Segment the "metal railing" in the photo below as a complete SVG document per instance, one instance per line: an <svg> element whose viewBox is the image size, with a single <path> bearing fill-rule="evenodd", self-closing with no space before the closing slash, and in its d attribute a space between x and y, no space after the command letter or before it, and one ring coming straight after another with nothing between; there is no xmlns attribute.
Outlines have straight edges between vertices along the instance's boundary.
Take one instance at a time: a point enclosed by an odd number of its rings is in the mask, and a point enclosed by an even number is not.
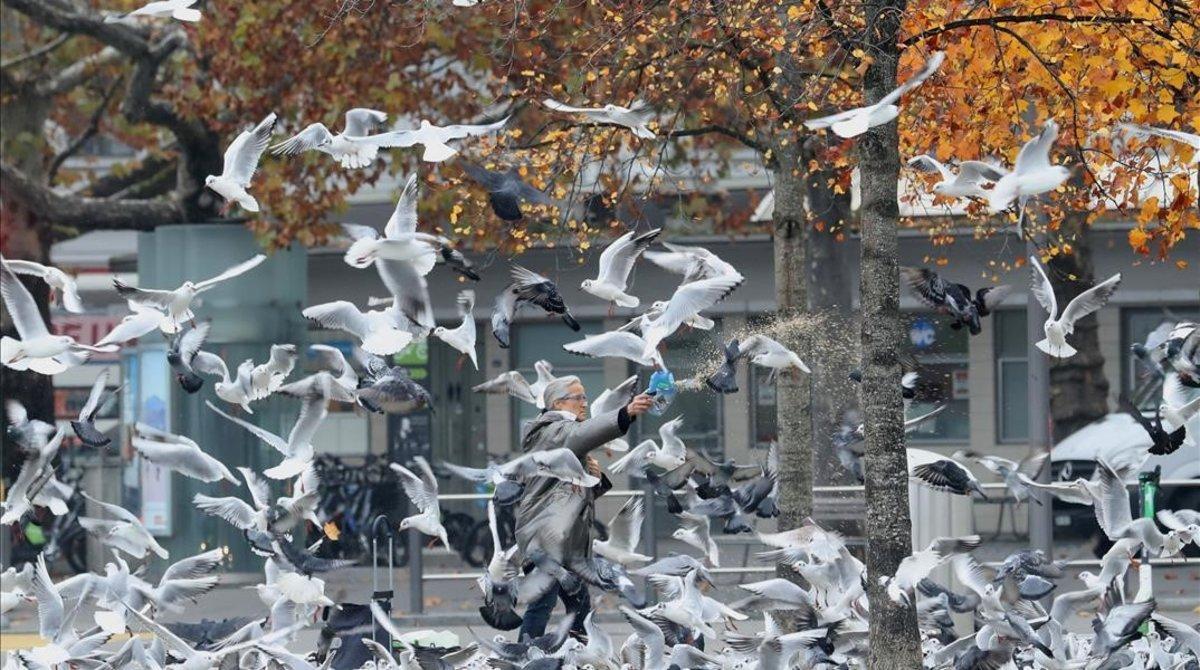
<svg viewBox="0 0 1200 670"><path fill-rule="evenodd" d="M480 572L466 572L424 573L421 552L425 541L420 533L411 530L408 534L409 570L409 612L420 614L424 611L424 582L468 581L478 579ZM643 518L642 542L648 555L657 557L657 536L654 526L654 514L646 513ZM711 574L775 574L777 570L774 566L744 566L709 568ZM1177 566L1200 565L1200 558L1154 558L1141 560L1140 564L1171 567ZM858 493L866 491L863 484L848 485L814 486L813 493ZM439 494L438 502L485 500L492 498L491 493L463 493L459 494ZM604 498L626 498L651 495L647 489L608 490ZM1159 481L1159 487L1200 487L1200 479L1176 479ZM1095 567L1102 564L1101 559L1074 559L1059 562L1065 567ZM984 490L1004 490L1007 486L1002 482L980 483ZM1000 566L1001 562L986 562L982 565L995 568ZM1137 482L1129 482L1126 487L1137 486Z"/></svg>

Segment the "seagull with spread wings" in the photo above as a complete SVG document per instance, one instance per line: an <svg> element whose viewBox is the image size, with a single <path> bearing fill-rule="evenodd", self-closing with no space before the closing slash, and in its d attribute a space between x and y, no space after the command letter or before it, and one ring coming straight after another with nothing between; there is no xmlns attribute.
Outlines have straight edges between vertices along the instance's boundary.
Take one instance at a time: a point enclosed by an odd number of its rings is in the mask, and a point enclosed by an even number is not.
<svg viewBox="0 0 1200 670"><path fill-rule="evenodd" d="M1008 172L1003 168L983 161L971 160L959 162L957 174L930 154L922 154L909 159L907 165L919 171L937 173L942 180L934 184L932 190L937 195L952 198L987 198L990 191L980 186L983 181L996 182Z"/></svg>
<svg viewBox="0 0 1200 670"><path fill-rule="evenodd" d="M80 493L83 497L101 511L114 518L113 520L85 517L78 518L81 526L103 544L123 552L134 558L143 559L149 550L164 559L169 558L169 552L163 548L146 528L138 517L118 505L102 502L91 497L86 493Z"/></svg>
<svg viewBox="0 0 1200 670"><path fill-rule="evenodd" d="M286 439L274 433L224 412L206 400L206 405L214 412L246 430L277 451L283 456L284 460L278 465L263 471L266 476L273 479L285 479L299 475L307 468L313 457L314 452L311 441L317 430L327 415L329 395L318 392L314 392L304 396L299 414Z"/></svg>
<svg viewBox="0 0 1200 670"><path fill-rule="evenodd" d="M755 334L748 337L741 341L738 347L739 357L747 357L752 364L771 369L771 378L780 373L790 371L796 371L806 373L811 373L811 369L800 358L797 354L777 341L765 335Z"/></svg>
<svg viewBox="0 0 1200 670"><path fill-rule="evenodd" d="M451 146L449 142L475 136L488 135L502 130L506 125L510 117L505 117L495 122L482 124L458 124L443 126L434 125L427 120L422 120L418 128L395 130L374 136L370 139L381 147L410 147L420 143L424 148L422 160L429 162L442 162L457 154L458 150Z"/></svg>
<svg viewBox="0 0 1200 670"><path fill-rule="evenodd" d="M245 210L251 212L259 212L259 203L247 190L257 169L260 158L268 146L277 116L272 112L256 126L239 134L225 151L221 175L208 175L205 179L205 186L223 198L226 202L236 202Z"/></svg>
<svg viewBox="0 0 1200 670"><path fill-rule="evenodd" d="M661 232L661 227L640 234L630 231L622 235L604 249L599 258L599 273L597 279L587 279L582 282L580 287L583 291L622 307L636 308L640 303L639 298L626 294L629 276L638 258L656 239Z"/></svg>
<svg viewBox="0 0 1200 670"><path fill-rule="evenodd" d="M874 104L837 113L832 115L806 120L803 124L810 130L829 128L838 136L844 138L851 138L861 135L871 128L891 122L899 115L900 110L896 104L903 95L919 86L939 69L945 58L944 52L935 52L926 62L922 70L886 95Z"/></svg>
<svg viewBox="0 0 1200 670"><path fill-rule="evenodd" d="M50 288L50 299L59 303L66 310L73 313L84 313L84 308L75 279L60 269L31 261L5 259L5 263L12 272L19 275L35 276L43 279Z"/></svg>
<svg viewBox="0 0 1200 670"><path fill-rule="evenodd" d="M460 325L454 328L439 326L433 330L432 335L441 340L470 359L474 368L478 371L478 366L476 350L476 326L473 311L475 303L475 292L471 290L464 290L459 293L457 301L459 313L462 319Z"/></svg>
<svg viewBox="0 0 1200 670"><path fill-rule="evenodd" d="M1192 165L1200 164L1200 134L1190 133L1182 131L1132 123L1122 123L1118 126L1138 136L1151 136L1163 138L1190 146L1193 153L1190 161Z"/></svg>
<svg viewBox="0 0 1200 670"><path fill-rule="evenodd" d="M132 448L152 463L203 482L213 482L223 479L236 485L238 480L223 462L204 452L197 443L185 436L174 434L157 429L139 421L135 424Z"/></svg>
<svg viewBox="0 0 1200 670"><path fill-rule="evenodd" d="M634 102L628 107L610 103L598 108L588 108L574 107L548 98L543 100L543 105L550 110L568 114L578 114L595 123L621 126L629 129L639 138L651 140L655 139L656 135L647 125L655 118L656 111L644 102L639 100Z"/></svg>
<svg viewBox="0 0 1200 670"><path fill-rule="evenodd" d="M1034 256L1029 257L1033 272L1031 291L1048 314L1044 327L1045 338L1034 344L1038 349L1053 357L1063 359L1072 357L1078 351L1067 342L1066 337L1073 333L1075 325L1079 320L1097 311L1106 305L1118 288L1123 277L1120 272L1077 295L1059 315L1057 300L1054 287L1038 259Z"/></svg>
<svg viewBox="0 0 1200 670"><path fill-rule="evenodd" d="M1070 168L1051 164L1049 154L1058 136L1059 128L1055 120L1049 119L1039 134L1025 143L1018 154L1013 170L1000 178L988 195L989 207L993 213L1003 210L1016 200L1022 221L1026 204L1029 198L1058 188L1070 175Z"/></svg>
<svg viewBox="0 0 1200 670"><path fill-rule="evenodd" d="M648 348L644 339L630 332L620 331L611 331L595 335L585 335L584 339L564 344L563 349L568 352L584 356L599 358L613 357L627 359L643 367L658 368L666 367L658 349Z"/></svg>
<svg viewBox="0 0 1200 670"><path fill-rule="evenodd" d="M631 497L618 511L611 520L608 527L609 531L608 539L603 541L598 538L592 539L592 549L596 554L626 567L653 561L654 557L641 554L636 551L641 538L641 533L644 511L644 501L638 497Z"/></svg>
<svg viewBox="0 0 1200 670"><path fill-rule="evenodd" d="M307 151L314 150L330 155L345 168L353 169L368 167L376 158L379 146L369 134L387 119L387 113L365 108L355 108L345 112L344 131L335 135L322 123L312 123L292 137L271 147L272 154L281 155L293 155Z"/></svg>
<svg viewBox="0 0 1200 670"><path fill-rule="evenodd" d="M49 330L31 294L10 269L6 260L0 257L0 295L14 327L21 339L4 336L0 339L0 363L11 369L20 371L29 370L47 375L58 374L74 364L70 357L75 352L96 352L111 353L117 350L117 345L92 346L80 343L68 335L52 335Z"/></svg>
<svg viewBox="0 0 1200 670"><path fill-rule="evenodd" d="M113 280L114 286L121 297L129 301L161 310L164 314L159 327L164 333L175 334L183 323L195 319L191 310L192 304L198 295L214 288L222 282L232 279L248 272L266 261L266 255L257 254L249 259L227 269L215 276L201 281L186 280L176 289L149 289L130 286L117 279Z"/></svg>
<svg viewBox="0 0 1200 670"><path fill-rule="evenodd" d="M399 525L399 530L412 529L440 540L446 548L450 548L446 530L441 521L440 506L438 502L438 488L437 481L427 461L422 456L415 456L414 461L422 476L418 476L404 466L394 463L388 466L401 477L401 483L406 494L419 512L402 520Z"/></svg>
<svg viewBox="0 0 1200 670"><path fill-rule="evenodd" d="M678 287L659 316L643 326L642 336L646 343L644 357L652 358L660 342L672 334L689 319L712 307L739 286L745 279L740 275L726 275L685 284Z"/></svg>
<svg viewBox="0 0 1200 670"><path fill-rule="evenodd" d="M194 23L200 21L202 17L200 10L193 8L199 0L155 0L127 13L111 15L104 17L105 23L112 23L121 22L131 17L170 18L181 21Z"/></svg>

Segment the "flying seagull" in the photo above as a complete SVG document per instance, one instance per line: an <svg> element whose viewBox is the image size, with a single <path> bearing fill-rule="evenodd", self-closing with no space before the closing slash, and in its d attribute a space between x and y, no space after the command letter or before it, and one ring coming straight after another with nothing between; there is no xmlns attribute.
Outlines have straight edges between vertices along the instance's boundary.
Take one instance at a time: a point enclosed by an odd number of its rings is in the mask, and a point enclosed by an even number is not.
<svg viewBox="0 0 1200 670"><path fill-rule="evenodd" d="M240 133L228 147L224 155L223 168L221 175L208 175L205 179L205 186L219 195L225 200L238 203L245 210L251 212L259 212L259 202L247 191L253 177L262 154L268 146L277 116L272 112L255 127Z"/></svg>
<svg viewBox="0 0 1200 670"><path fill-rule="evenodd" d="M626 107L610 103L598 108L586 108L574 107L548 98L543 100L543 105L553 111L571 114L578 114L596 123L616 125L628 128L639 138L652 140L656 137L655 133L646 126L655 117L656 111L641 100L633 102L630 107Z"/></svg>
<svg viewBox="0 0 1200 670"><path fill-rule="evenodd" d="M440 326L433 330L432 335L440 339L456 350L470 358L474 368L478 371L478 366L476 350L476 326L473 311L475 303L475 292L471 290L463 290L459 294L457 299L459 314L462 318L460 325L452 329Z"/></svg>
<svg viewBox="0 0 1200 670"><path fill-rule="evenodd" d="M365 108L355 108L346 112L343 132L335 135L322 123L312 123L292 137L271 147L272 154L281 155L294 155L305 151L316 150L331 156L340 163L342 167L351 169L367 167L373 163L377 155L379 146L369 135L371 131L387 120L387 113Z"/></svg>
<svg viewBox="0 0 1200 670"><path fill-rule="evenodd" d="M1015 200L1023 218L1025 203L1030 197L1053 190L1063 183L1070 175L1070 169L1060 165L1051 165L1049 155L1059 131L1058 124L1052 118L1046 122L1038 136L1026 142L1018 154L1013 171L1004 175L998 180L988 196L989 207L994 214L1008 207Z"/></svg>
<svg viewBox="0 0 1200 670"><path fill-rule="evenodd" d="M1054 287L1038 259L1034 256L1029 256L1033 271L1031 291L1048 314L1044 327L1046 337L1034 344L1043 352L1053 357L1063 359L1072 357L1078 351L1066 342L1066 337L1073 333L1076 322L1106 305L1119 286L1122 279L1121 273L1116 274L1104 281L1080 293L1059 313Z"/></svg>
<svg viewBox="0 0 1200 670"><path fill-rule="evenodd" d="M0 363L13 370L30 370L48 375L58 374L71 366L67 361L71 353L80 351L111 353L117 350L117 345L94 346L78 343L70 335L51 335L31 294L10 269L4 259L0 258L0 293L13 325L21 339L4 336L0 339Z"/></svg>
<svg viewBox="0 0 1200 670"><path fill-rule="evenodd" d="M602 358L609 357L624 358L644 367L661 368L666 366L658 349L648 348L644 339L630 332L612 331L594 335L586 335L583 340L563 344L563 349L568 352L590 357Z"/></svg>
<svg viewBox="0 0 1200 670"><path fill-rule="evenodd" d="M621 307L636 308L640 303L639 299L626 293L629 276L637 259L656 239L661 232L662 228L657 228L637 235L634 231L627 232L608 245L600 255L599 264L599 273L597 279L586 279L580 284L582 290L606 301L610 301Z"/></svg>
<svg viewBox="0 0 1200 670"><path fill-rule="evenodd" d="M102 502L82 493L83 497L115 520L108 520L85 517L78 518L81 526L101 543L119 550L134 558L143 559L149 550L164 559L170 558L168 551L159 544L137 516L118 505Z"/></svg>
<svg viewBox="0 0 1200 670"><path fill-rule="evenodd" d="M193 302L198 295L214 288L222 282L232 279L248 272L266 261L266 255L257 254L249 259L227 269L215 276L201 281L186 280L178 288L166 290L141 288L130 286L117 279L113 280L114 286L121 297L133 302L163 311L164 315L160 323L160 330L170 335L179 331L181 323L195 319L191 309Z"/></svg>
<svg viewBox="0 0 1200 670"><path fill-rule="evenodd" d="M710 308L725 297L745 280L741 275L727 275L685 284L677 288L661 315L644 325L642 336L646 343L644 356L648 358L652 356L659 343L674 332L689 319Z"/></svg>
<svg viewBox="0 0 1200 670"><path fill-rule="evenodd" d="M6 259L5 262L14 274L36 276L42 278L51 289L51 300L56 300L68 311L74 313L82 313L84 309L78 290L75 279L60 269L31 261Z"/></svg>
<svg viewBox="0 0 1200 670"><path fill-rule="evenodd" d="M805 373L811 373L811 369L803 362L797 354L772 338L759 334L754 334L742 340L739 346L739 356L746 356L752 364L771 369L772 376L782 372L793 370Z"/></svg>
<svg viewBox="0 0 1200 670"><path fill-rule="evenodd" d="M1193 165L1200 163L1200 135L1182 131L1162 128L1140 124L1128 123L1120 123L1120 127L1140 136L1154 136L1167 139L1190 146L1193 151L1191 161Z"/></svg>
<svg viewBox="0 0 1200 670"><path fill-rule="evenodd" d="M941 181L934 184L932 189L935 194L952 198L988 198L990 191L981 187L980 182L985 181L996 182L1008 173L1006 169L981 161L971 160L959 162L957 174L948 167L929 154L923 154L912 158L906 164L922 172L935 172L941 176Z"/></svg>
<svg viewBox="0 0 1200 670"><path fill-rule="evenodd" d="M97 342L97 346L104 346L112 344L122 344L144 336L153 331L159 330L163 320L163 313L152 306L130 300L127 304L132 313L123 317L120 322Z"/></svg>
<svg viewBox="0 0 1200 670"><path fill-rule="evenodd" d="M508 371L499 374L494 378L475 386L471 390L478 393L495 394L503 393L536 406L540 404L540 399L532 393L530 384L519 371Z"/></svg>
<svg viewBox="0 0 1200 670"><path fill-rule="evenodd" d="M427 535L438 538L446 548L450 548L446 531L441 522L440 508L437 497L438 493L437 481L427 461L422 456L416 456L414 460L422 476L418 476L404 466L394 463L388 466L401 477L401 483L406 494L417 509L418 513L403 519L399 525L399 530L413 529Z"/></svg>
<svg viewBox="0 0 1200 670"><path fill-rule="evenodd" d="M448 145L450 141L494 133L504 128L510 117L506 117L493 123L476 125L462 124L443 126L434 125L423 119L417 129L409 129L395 130L372 137L372 141L376 142L382 147L410 147L420 143L424 148L422 159L428 162L442 162L457 154L458 150Z"/></svg>
<svg viewBox="0 0 1200 670"><path fill-rule="evenodd" d="M148 3L130 12L105 16L104 21L108 23L120 22L131 17L172 18L179 21L190 22L197 22L201 20L202 16L201 12L193 7L198 0L157 0Z"/></svg>
<svg viewBox="0 0 1200 670"><path fill-rule="evenodd" d="M667 251L648 251L644 253L644 258L665 270L683 276L683 284L723 276L741 276L733 266L705 248L697 246L685 246L667 242L662 242Z"/></svg>
<svg viewBox="0 0 1200 670"><path fill-rule="evenodd" d="M223 479L237 485L238 481L223 462L203 452L197 443L185 436L173 434L152 427L139 421L135 424L132 447L150 462L192 478L205 482L213 482Z"/></svg>
<svg viewBox="0 0 1200 670"><path fill-rule="evenodd" d="M888 123L899 115L899 108L895 103L906 93L916 88L937 71L945 59L945 52L935 52L925 64L921 71L873 104L823 117L806 120L803 124L810 130L829 128L838 136L844 138L852 138L863 134L870 128Z"/></svg>

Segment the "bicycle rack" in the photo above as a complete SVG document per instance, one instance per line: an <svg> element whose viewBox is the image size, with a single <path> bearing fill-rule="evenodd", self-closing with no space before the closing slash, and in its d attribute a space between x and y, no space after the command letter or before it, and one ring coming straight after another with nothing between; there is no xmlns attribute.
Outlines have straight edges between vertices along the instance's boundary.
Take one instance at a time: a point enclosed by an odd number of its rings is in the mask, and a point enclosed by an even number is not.
<svg viewBox="0 0 1200 670"><path fill-rule="evenodd" d="M390 616L392 601L394 597L394 532L385 514L378 514L371 523L372 573L372 601L379 603L382 610ZM381 524L387 535L388 565L388 583L387 590L381 591L379 587L379 577L378 544ZM372 641L377 642L376 637L377 626L373 622L371 636ZM387 648L390 652L393 648L393 641L389 632Z"/></svg>

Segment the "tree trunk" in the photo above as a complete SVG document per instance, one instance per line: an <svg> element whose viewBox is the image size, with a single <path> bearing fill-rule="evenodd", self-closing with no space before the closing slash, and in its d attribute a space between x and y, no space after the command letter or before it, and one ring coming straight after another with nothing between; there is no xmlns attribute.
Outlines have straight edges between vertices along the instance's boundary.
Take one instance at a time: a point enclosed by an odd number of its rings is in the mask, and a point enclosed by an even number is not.
<svg viewBox="0 0 1200 670"><path fill-rule="evenodd" d="M1107 399L1109 384L1104 372L1104 358L1100 351L1097 317L1094 313L1078 321L1070 341L1079 352L1068 359L1052 360L1050 371L1050 402L1054 444L1082 427L1104 417L1108 412ZM1059 231L1062 238L1072 245L1073 253L1056 255L1047 265L1047 271L1055 281L1057 304L1066 305L1072 299L1095 284L1095 278L1091 251L1086 232L1086 215L1072 212L1066 216Z"/></svg>
<svg viewBox="0 0 1200 670"><path fill-rule="evenodd" d="M892 603L877 578L894 574L901 560L912 552L899 361L896 348L902 342L899 304L897 183L900 168L897 125L893 122L873 128L857 140L861 175L861 333L863 364L862 390L866 444L865 458L867 517L867 593L870 605L868 669L875 670L910 670L921 667L922 661L915 609ZM867 105L880 99L896 86L899 23L906 5L905 0L868 0L865 5L866 51L873 57L863 77L863 100Z"/></svg>
<svg viewBox="0 0 1200 670"><path fill-rule="evenodd" d="M794 141L777 148L778 167L775 173L773 228L774 260L777 307L777 322L783 326L774 330L784 345L794 349L804 358L808 355L810 338L799 320L806 306L806 276L804 270L804 182L798 145ZM812 464L809 378L789 372L776 377L776 403L779 461L779 510L778 525L781 530L795 528L812 513Z"/></svg>
<svg viewBox="0 0 1200 670"><path fill-rule="evenodd" d="M835 172L819 170L806 175L805 186L808 219L806 229L808 308L814 319L814 331L831 341L813 342L809 363L813 370L811 381L813 392L811 406L812 424L813 480L824 485L855 484L854 477L837 460L832 439L843 421L846 411L856 405L855 389L847 381L849 373L858 365L859 353L856 347L846 347L842 335L858 327L853 315L853 304L849 249L844 239L850 217L850 194L836 194L830 185L837 176ZM811 142L805 153L807 158L815 154ZM841 499L846 496L824 496Z"/></svg>
<svg viewBox="0 0 1200 670"><path fill-rule="evenodd" d="M0 134L5 160L14 164L27 174L40 178L42 173L43 127L52 101L22 88L11 96L0 108ZM0 252L6 258L48 263L52 229L37 219L37 214L12 198L3 197L4 190L0 187ZM50 377L32 372L17 372L6 368L0 375L0 394L5 399L15 399L23 404L31 417L54 423L53 383ZM49 324L49 289L43 280L21 276L22 283L29 289L45 322ZM5 309L2 330L4 335L18 337ZM11 457L10 445L5 437L4 463L8 464L21 461Z"/></svg>

